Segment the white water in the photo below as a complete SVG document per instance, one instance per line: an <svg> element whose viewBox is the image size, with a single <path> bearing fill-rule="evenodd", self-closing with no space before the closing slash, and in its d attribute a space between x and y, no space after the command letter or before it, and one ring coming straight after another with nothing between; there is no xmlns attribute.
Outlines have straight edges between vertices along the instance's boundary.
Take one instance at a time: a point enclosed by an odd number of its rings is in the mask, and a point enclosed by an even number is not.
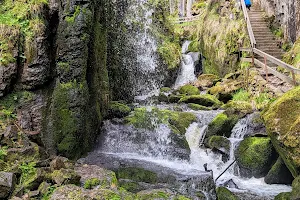
<svg viewBox="0 0 300 200"><path fill-rule="evenodd" d="M191 42L192 41L185 41L182 46L182 59L180 67L180 71L175 83L174 88L176 89L186 84L194 82L197 79L195 75L195 63L198 59L199 57L199 53L190 54L186 54L187 50L188 52L188 47ZM197 56L198 54L198 58Z"/></svg>

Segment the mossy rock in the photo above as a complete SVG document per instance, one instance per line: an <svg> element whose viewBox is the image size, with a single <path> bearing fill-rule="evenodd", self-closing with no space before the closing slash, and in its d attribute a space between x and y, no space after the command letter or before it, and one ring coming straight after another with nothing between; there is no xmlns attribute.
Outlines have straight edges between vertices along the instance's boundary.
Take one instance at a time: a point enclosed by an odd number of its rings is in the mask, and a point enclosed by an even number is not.
<svg viewBox="0 0 300 200"><path fill-rule="evenodd" d="M56 170L52 172L51 177L54 182L59 185L68 184L72 184L79 185L80 183L80 178L81 178L74 170L70 169L59 169L61 170Z"/></svg>
<svg viewBox="0 0 300 200"><path fill-rule="evenodd" d="M188 85L190 84L186 85L185 85L179 88L178 92L183 95L199 95L200 93L199 89L196 87L192 85Z"/></svg>
<svg viewBox="0 0 300 200"><path fill-rule="evenodd" d="M281 193L276 196L275 196L274 200L290 200L291 192L283 192L285 193Z"/></svg>
<svg viewBox="0 0 300 200"><path fill-rule="evenodd" d="M153 189L151 190L145 190L137 193L137 199L142 200L170 200L174 193L167 189Z"/></svg>
<svg viewBox="0 0 300 200"><path fill-rule="evenodd" d="M292 190L290 198L292 200L299 200L300 198L300 176L299 176L295 178L292 184Z"/></svg>
<svg viewBox="0 0 300 200"><path fill-rule="evenodd" d="M130 107L125 104L122 103L117 101L112 101L114 102L110 102L108 112L109 118L122 118L128 116L131 111Z"/></svg>
<svg viewBox="0 0 300 200"><path fill-rule="evenodd" d="M127 179L139 182L152 183L152 184L157 183L158 179L157 174L151 171L143 169L144 168L137 168L130 167L126 168L122 168L118 169L116 173L118 179Z"/></svg>
<svg viewBox="0 0 300 200"><path fill-rule="evenodd" d="M262 116L264 120L269 135L275 148L294 177L300 176L300 147L299 149L300 141L299 135L300 129L300 88L299 86L286 93L281 97L271 104L269 108L264 112Z"/></svg>
<svg viewBox="0 0 300 200"><path fill-rule="evenodd" d="M240 199L231 192L231 191L224 187L219 187L216 189L217 195L217 199L220 200L238 200Z"/></svg>
<svg viewBox="0 0 300 200"><path fill-rule="evenodd" d="M272 167L271 169L265 177L264 179L267 184L291 184L293 180L293 177L288 169L281 158L279 157L276 162Z"/></svg>
<svg viewBox="0 0 300 200"><path fill-rule="evenodd" d="M160 92L165 93L167 93L171 91L172 89L168 87L164 87L160 89Z"/></svg>
<svg viewBox="0 0 300 200"><path fill-rule="evenodd" d="M190 109L198 111L200 110L204 110L209 111L207 110L212 110L212 108L200 105L199 104L189 103L188 106Z"/></svg>
<svg viewBox="0 0 300 200"><path fill-rule="evenodd" d="M207 95L196 95L186 96L180 99L179 103L192 103L201 105L209 107L213 106L217 107L223 104L214 96L206 94Z"/></svg>
<svg viewBox="0 0 300 200"><path fill-rule="evenodd" d="M170 103L177 103L181 100L180 99L184 97L186 95L177 95L171 94L170 96L169 94L168 101Z"/></svg>
<svg viewBox="0 0 300 200"><path fill-rule="evenodd" d="M120 179L119 180L120 187L121 187L128 191L133 193L137 193L138 192L146 189L146 188L141 186L138 182L130 180L126 180Z"/></svg>
<svg viewBox="0 0 300 200"><path fill-rule="evenodd" d="M230 141L226 138L222 136L212 136L208 138L208 146L213 149L216 149L228 155L229 155L230 149Z"/></svg>
<svg viewBox="0 0 300 200"><path fill-rule="evenodd" d="M233 96L235 92L239 90L243 85L243 83L239 81L235 80L223 80L223 81L218 83L213 87L211 87L208 91L208 93L213 95L217 96L219 100L226 103L227 102L232 99Z"/></svg>
<svg viewBox="0 0 300 200"><path fill-rule="evenodd" d="M190 124L197 121L197 117L192 113L186 112L182 112L167 110L161 110L157 108L136 108L133 113L129 116L125 118L129 125L130 124L131 124L137 128L145 128L151 130L153 130L159 126L159 124L165 124L169 126L169 127L174 133L184 135L185 133L186 128L188 128ZM156 123L157 124L153 124L150 119L155 119Z"/></svg>
<svg viewBox="0 0 300 200"><path fill-rule="evenodd" d="M164 93L160 92L158 97L158 101L163 102L168 102L169 101L168 96Z"/></svg>
<svg viewBox="0 0 300 200"><path fill-rule="evenodd" d="M271 168L273 162L277 155L272 145L270 138L256 137L251 137L244 139L240 144L235 153L235 154L237 161L238 166L239 164L241 176L246 177L250 177L255 176L253 177L260 178L266 176L268 172Z"/></svg>
<svg viewBox="0 0 300 200"><path fill-rule="evenodd" d="M230 101L228 102L221 107L223 109L230 109L235 113L239 113L244 115L252 113L253 111L252 105L248 102L244 101Z"/></svg>
<svg viewBox="0 0 300 200"><path fill-rule="evenodd" d="M87 180L86 180L84 184L84 188L87 189L91 189L101 184L101 181L97 178L92 178Z"/></svg>
<svg viewBox="0 0 300 200"><path fill-rule="evenodd" d="M231 134L231 131L237 122L238 121L238 117L234 115L229 116L224 113L221 113L217 115L208 126L206 137L214 136L215 135L228 137L229 138Z"/></svg>

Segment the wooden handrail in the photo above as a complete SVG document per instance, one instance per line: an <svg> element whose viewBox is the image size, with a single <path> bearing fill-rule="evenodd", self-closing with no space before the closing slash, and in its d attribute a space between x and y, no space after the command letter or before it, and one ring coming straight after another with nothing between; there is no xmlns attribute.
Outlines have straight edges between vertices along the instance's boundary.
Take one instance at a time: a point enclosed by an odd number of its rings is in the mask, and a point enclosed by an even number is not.
<svg viewBox="0 0 300 200"><path fill-rule="evenodd" d="M267 60L277 65L286 69L287 70L292 71L296 74L300 74L300 69L298 69L274 57L258 49L254 48L253 47L253 52L258 55L264 57L266 57Z"/></svg>
<svg viewBox="0 0 300 200"><path fill-rule="evenodd" d="M244 15L245 20L247 24L247 28L250 39L252 49L253 48L257 47L256 46L256 42L252 28L249 16L247 10L244 0L240 0L242 8Z"/></svg>

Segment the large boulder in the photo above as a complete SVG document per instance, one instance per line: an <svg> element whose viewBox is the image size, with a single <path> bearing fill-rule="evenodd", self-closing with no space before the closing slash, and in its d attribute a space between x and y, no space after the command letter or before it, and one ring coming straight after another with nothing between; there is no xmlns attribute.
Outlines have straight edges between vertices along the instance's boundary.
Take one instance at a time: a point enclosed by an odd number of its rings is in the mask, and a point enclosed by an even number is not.
<svg viewBox="0 0 300 200"><path fill-rule="evenodd" d="M224 187L218 187L216 191L217 193L218 200L238 200L240 199L231 192L231 191Z"/></svg>
<svg viewBox="0 0 300 200"><path fill-rule="evenodd" d="M122 168L118 169L117 174L118 179L129 179L134 181L141 182L151 183L153 184L158 182L157 174L151 171L146 170L141 168L134 168L130 167L128 168Z"/></svg>
<svg viewBox="0 0 300 200"><path fill-rule="evenodd" d="M281 158L279 157L276 162L272 167L271 169L265 177L264 179L267 184L291 184L293 180L293 177L288 169Z"/></svg>
<svg viewBox="0 0 300 200"><path fill-rule="evenodd" d="M179 102L180 103L193 103L205 106L212 107L210 106L218 107L223 104L216 98L216 97L212 95L207 94L205 95L194 95L182 97Z"/></svg>
<svg viewBox="0 0 300 200"><path fill-rule="evenodd" d="M16 182L16 177L13 173L7 172L0 172L0 199L6 199L14 189Z"/></svg>
<svg viewBox="0 0 300 200"><path fill-rule="evenodd" d="M245 139L240 143L240 144L235 153L235 154L240 171L241 176L246 177L251 177L253 176L257 178L260 178L265 176L271 168L273 163L274 159L276 159L276 153L272 145L270 138L254 137L250 137Z"/></svg>
<svg viewBox="0 0 300 200"><path fill-rule="evenodd" d="M232 129L237 122L238 121L238 117L234 115L229 116L225 113L221 113L217 115L208 126L207 132L206 133L206 137L209 137L215 135L230 137Z"/></svg>
<svg viewBox="0 0 300 200"><path fill-rule="evenodd" d="M192 85L188 85L190 84L186 85L185 85L179 88L178 92L183 95L199 95L200 93L199 89L196 87Z"/></svg>
<svg viewBox="0 0 300 200"><path fill-rule="evenodd" d="M300 176L298 177L296 177L292 184L292 190L290 198L290 200L299 200L300 198Z"/></svg>
<svg viewBox="0 0 300 200"><path fill-rule="evenodd" d="M220 136L211 136L208 140L208 146L213 149L216 149L221 152L227 155L229 155L230 149L230 142L226 137Z"/></svg>
<svg viewBox="0 0 300 200"><path fill-rule="evenodd" d="M111 101L113 102L110 102L108 110L108 118L114 118L114 117L118 118L122 118L126 116L131 112L131 108L125 104L121 102L115 101Z"/></svg>
<svg viewBox="0 0 300 200"><path fill-rule="evenodd" d="M276 150L294 177L300 176L300 147L299 149L300 141L300 135L299 137L300 129L300 87L296 87L296 88L290 91L285 94L272 104L270 106L267 111L263 114L263 118L267 127L267 131Z"/></svg>

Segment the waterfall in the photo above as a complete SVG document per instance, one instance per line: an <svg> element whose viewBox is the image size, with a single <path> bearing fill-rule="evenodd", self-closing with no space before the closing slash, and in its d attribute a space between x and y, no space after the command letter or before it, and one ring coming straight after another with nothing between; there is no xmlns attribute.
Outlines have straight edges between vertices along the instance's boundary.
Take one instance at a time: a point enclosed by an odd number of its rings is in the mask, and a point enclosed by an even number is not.
<svg viewBox="0 0 300 200"><path fill-rule="evenodd" d="M198 60L199 62L199 53L197 52L191 52L187 54L189 43L190 45L191 41L185 41L182 46L182 59L180 67L180 71L175 83L174 87L175 89L186 84L194 82L197 79L195 75L195 64Z"/></svg>

